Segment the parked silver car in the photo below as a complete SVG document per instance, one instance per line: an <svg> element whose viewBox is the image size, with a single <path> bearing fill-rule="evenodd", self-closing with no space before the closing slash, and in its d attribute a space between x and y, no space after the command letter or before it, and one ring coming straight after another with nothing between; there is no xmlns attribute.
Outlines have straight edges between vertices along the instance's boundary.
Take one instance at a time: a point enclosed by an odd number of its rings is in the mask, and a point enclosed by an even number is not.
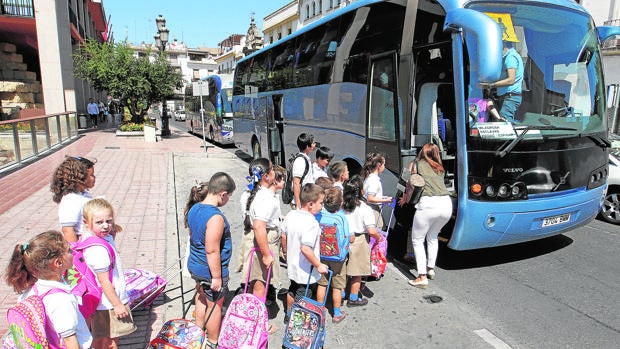
<svg viewBox="0 0 620 349"><path fill-rule="evenodd" d="M602 220L615 224L620 224L620 149L616 148L610 151L609 160L609 166L608 187L605 199L599 215Z"/></svg>

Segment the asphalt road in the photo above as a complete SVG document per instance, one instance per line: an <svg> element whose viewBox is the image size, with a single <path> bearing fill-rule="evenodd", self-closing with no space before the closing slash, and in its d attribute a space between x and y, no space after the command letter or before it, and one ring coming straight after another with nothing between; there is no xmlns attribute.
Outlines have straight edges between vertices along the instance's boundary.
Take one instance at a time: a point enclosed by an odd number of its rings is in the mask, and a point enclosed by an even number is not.
<svg viewBox="0 0 620 349"><path fill-rule="evenodd" d="M406 280L413 277L409 270L414 266L394 262L389 264L385 276L379 281L367 284L374 293L368 306L361 308L343 308L349 316L341 324L333 325L328 314L326 324L327 338L325 348L407 348L411 347L434 348L617 348L620 341L620 285L618 248L620 240L620 227L596 220L566 234L538 241L498 248L459 252L441 246L438 260L437 279L432 281L427 290L418 290L407 285ZM224 211L231 222L234 241L240 239L241 223L238 204L248 164L239 158L235 148L229 148L226 159L193 158L177 159L177 163L184 161L205 174L224 168L237 180L238 189ZM270 347L280 347L282 335L282 302L278 301L269 308L274 322L280 329L270 340ZM179 187L188 186L193 180L195 173L177 173ZM187 194L184 190L177 192L177 200L184 205ZM231 289L241 281L241 274L231 276ZM441 296L441 302L433 303L428 299L430 295Z"/></svg>

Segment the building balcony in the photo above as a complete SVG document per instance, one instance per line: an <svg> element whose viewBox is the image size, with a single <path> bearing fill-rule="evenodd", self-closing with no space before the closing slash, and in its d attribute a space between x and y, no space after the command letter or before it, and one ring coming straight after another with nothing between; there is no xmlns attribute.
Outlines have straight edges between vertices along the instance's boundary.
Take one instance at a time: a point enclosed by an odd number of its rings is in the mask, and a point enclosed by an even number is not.
<svg viewBox="0 0 620 349"><path fill-rule="evenodd" d="M34 9L33 0L0 0L0 14L4 16L8 16L27 17L34 18Z"/></svg>

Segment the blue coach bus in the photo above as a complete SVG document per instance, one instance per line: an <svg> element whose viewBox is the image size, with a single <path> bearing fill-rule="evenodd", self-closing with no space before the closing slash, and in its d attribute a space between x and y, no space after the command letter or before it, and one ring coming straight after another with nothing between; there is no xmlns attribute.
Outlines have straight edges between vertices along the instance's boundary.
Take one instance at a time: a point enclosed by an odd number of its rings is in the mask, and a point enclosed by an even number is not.
<svg viewBox="0 0 620 349"><path fill-rule="evenodd" d="M188 89L185 101L187 112L186 125L189 132L202 136L211 141L224 145L233 143L233 133L232 92L233 78L232 74L222 74L218 75L212 75L202 79L203 87L203 98L202 103L204 110L204 128L203 125L203 117L200 112L201 104L200 97L192 95L193 91Z"/></svg>
<svg viewBox="0 0 620 349"><path fill-rule="evenodd" d="M384 192L397 187L398 177L424 143L433 142L439 145L451 193L455 202L452 222L442 234L447 235L449 247L460 250L506 245L548 237L588 223L596 216L606 189L608 146L605 89L600 49L603 40L620 32L617 27L595 27L591 16L575 1L394 0L390 1L360 0L246 57L237 64L233 89L234 137L236 146L254 157L267 157L284 166L289 155L297 152L296 137L303 132L309 132L335 152L335 160L345 160L352 174L359 171L367 152L382 152L387 155L386 170L383 176ZM499 80L502 64L502 42L509 35L524 64L521 104L512 123L487 118L488 83Z"/></svg>

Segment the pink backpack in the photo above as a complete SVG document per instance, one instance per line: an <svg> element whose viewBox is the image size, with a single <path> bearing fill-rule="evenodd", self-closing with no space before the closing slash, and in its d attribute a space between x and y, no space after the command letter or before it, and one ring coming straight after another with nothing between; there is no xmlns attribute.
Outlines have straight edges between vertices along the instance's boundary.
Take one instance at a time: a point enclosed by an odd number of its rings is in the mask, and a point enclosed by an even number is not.
<svg viewBox="0 0 620 349"><path fill-rule="evenodd" d="M159 295L163 292L167 282L159 275L153 272L147 270L135 268L124 269L124 277L126 284L126 289L129 299L129 305L132 310L141 307L148 308Z"/></svg>
<svg viewBox="0 0 620 349"><path fill-rule="evenodd" d="M25 348L50 349L65 348L61 344L60 338L46 314L43 302L43 298L51 294L65 292L64 290L57 288L52 289L39 296L35 285L33 294L7 310L7 319L9 326L7 334L3 339L2 344L2 348L9 349Z"/></svg>
<svg viewBox="0 0 620 349"><path fill-rule="evenodd" d="M84 256L84 249L94 246L102 246L106 248L111 260L109 277L111 283L113 278L112 271L116 257L112 246L104 239L96 236L92 236L83 240L81 239L73 244L73 267L67 270L66 279L71 288L71 292L82 300L79 304L79 309L85 319L88 319L96 310L101 301L103 292L97 281L96 276L86 263Z"/></svg>
<svg viewBox="0 0 620 349"><path fill-rule="evenodd" d="M244 291L245 292L234 297L229 306L222 322L220 333L218 340L218 348L225 349L259 349L267 348L268 342L268 311L265 303L266 299L266 293L262 299L250 293L247 293L253 258L256 248L253 248L250 254L249 264ZM266 284L269 284L271 272L271 267L269 267Z"/></svg>

